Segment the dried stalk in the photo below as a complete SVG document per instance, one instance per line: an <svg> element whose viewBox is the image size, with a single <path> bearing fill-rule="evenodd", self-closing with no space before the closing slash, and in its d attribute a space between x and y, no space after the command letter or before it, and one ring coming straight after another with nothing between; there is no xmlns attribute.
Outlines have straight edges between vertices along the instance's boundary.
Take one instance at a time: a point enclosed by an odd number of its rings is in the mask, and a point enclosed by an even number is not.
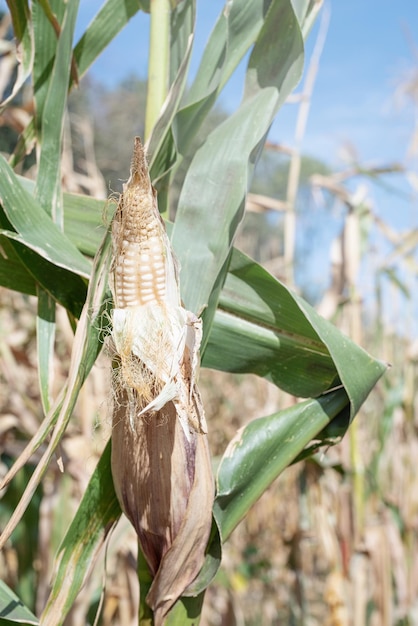
<svg viewBox="0 0 418 626"><path fill-rule="evenodd" d="M142 550L154 579L146 601L154 611L154 623L160 625L171 607L194 579L202 566L211 524L214 489L203 408L196 383L201 335L201 321L181 306L176 262L158 210L155 191L151 185L146 161L140 140L136 137L130 177L121 196L113 225L113 263L111 273L111 284L115 305L113 313L113 340L115 348L113 429L112 436L112 470L116 492L123 510L136 529Z"/></svg>
<svg viewBox="0 0 418 626"><path fill-rule="evenodd" d="M303 91L302 98L300 102L295 132L295 146L292 152L287 185L286 198L287 212L285 213L284 232L284 257L286 281L291 287L294 283L293 271L295 251L296 235L296 215L295 211L296 203L296 198L299 184L301 165L301 147L307 124L311 99L322 52L325 42L329 21L329 11L324 11L322 15L319 31L312 56L307 71Z"/></svg>

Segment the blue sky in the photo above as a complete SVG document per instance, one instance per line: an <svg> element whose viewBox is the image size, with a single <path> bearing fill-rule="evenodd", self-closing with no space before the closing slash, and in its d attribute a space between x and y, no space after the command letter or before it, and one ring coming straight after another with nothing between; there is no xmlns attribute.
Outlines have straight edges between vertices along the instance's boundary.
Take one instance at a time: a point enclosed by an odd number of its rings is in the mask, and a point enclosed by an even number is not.
<svg viewBox="0 0 418 626"><path fill-rule="evenodd" d="M324 4L330 12L330 22L312 100L307 130L303 143L303 150L325 160L332 166L338 167L342 147L348 143L354 145L361 161L379 163L404 159L413 129L414 118L412 108L395 105L394 92L402 78L418 59L411 48L411 40L418 46L418 3L414 0L329 0ZM149 16L139 12L91 68L91 75L111 87L130 74L146 77L147 69ZM208 36L224 4L224 0L197 0L197 28L191 72L196 71L198 61ZM285 104L272 128L271 139L281 143L292 143L296 107ZM232 111L240 101L245 68L242 66L222 93L223 106ZM77 32L82 32L101 4L100 0L81 0ZM306 64L308 64L318 28L314 28L306 45Z"/></svg>
<svg viewBox="0 0 418 626"><path fill-rule="evenodd" d="M418 47L418 3L414 0L329 0L325 3L331 13L329 27L313 96L308 127L304 142L305 150L336 164L341 145L347 141L355 145L362 160L400 159L404 157L406 145L413 126L412 111L396 109L393 98L394 89L415 60L408 41L408 36ZM139 12L90 70L94 77L110 86L132 73L145 78L147 71L148 37L149 16ZM192 71L196 69L198 60L208 35L224 4L224 0L197 0L197 28ZM295 108L287 105L279 115L273 129L273 139L282 142L292 138L291 113L286 109ZM222 100L226 108L233 109L238 103L241 95L244 67L225 89ZM98 0L81 0L78 28L80 34L102 3ZM317 29L313 30L307 44L307 62L313 45Z"/></svg>
<svg viewBox="0 0 418 626"><path fill-rule="evenodd" d="M315 136L324 139L333 146L348 140L358 147L361 157L367 159L399 159L404 157L406 144L412 127L412 120L395 108L393 96L394 90L413 62L413 53L409 46L408 37L412 38L418 46L418 3L413 1L373 0L362 1L358 0L337 0L331 3L331 20L314 94L310 124L313 133L310 140L314 146Z"/></svg>

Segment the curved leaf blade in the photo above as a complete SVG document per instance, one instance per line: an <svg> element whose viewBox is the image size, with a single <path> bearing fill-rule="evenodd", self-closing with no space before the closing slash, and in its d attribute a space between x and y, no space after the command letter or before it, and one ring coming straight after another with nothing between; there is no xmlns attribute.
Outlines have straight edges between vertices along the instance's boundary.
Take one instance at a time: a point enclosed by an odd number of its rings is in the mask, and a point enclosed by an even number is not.
<svg viewBox="0 0 418 626"><path fill-rule="evenodd" d="M13 99L23 86L29 77L33 66L34 50L32 32L30 22L30 12L28 0L7 0L8 7L10 12L14 31L17 43L20 47L20 61L17 68L17 76L11 93L0 105L0 113Z"/></svg>
<svg viewBox="0 0 418 626"><path fill-rule="evenodd" d="M338 389L315 400L308 400L267 417L256 419L240 430L228 446L219 466L217 477L217 494L214 505L214 515L220 529L222 541L226 540L236 526L265 490L314 438L334 419L348 410L349 400L343 389Z"/></svg>
<svg viewBox="0 0 418 626"><path fill-rule="evenodd" d="M74 56L78 67L79 75L83 76L88 69L100 54L138 11L142 8L140 0L107 0L103 5L82 36L74 48Z"/></svg>
<svg viewBox="0 0 418 626"><path fill-rule="evenodd" d="M36 295L36 283L32 276L24 265L15 251L11 242L5 236L0 236L0 285L4 287L30 295Z"/></svg>
<svg viewBox="0 0 418 626"><path fill-rule="evenodd" d="M113 214L116 204L110 200L102 200L81 194L69 193L64 192L63 196L64 208L64 233L72 243L81 253L91 257L94 257L103 239L104 234ZM30 195L34 194L35 185L34 181L18 175L18 180L22 186Z"/></svg>
<svg viewBox="0 0 418 626"><path fill-rule="evenodd" d="M78 319L82 308L85 300L87 289L87 283L82 277L56 265L48 261L22 242L22 238L14 232L3 230L0 233L7 236L16 254L28 272L33 278L37 285L41 286L45 291L68 310Z"/></svg>
<svg viewBox="0 0 418 626"><path fill-rule="evenodd" d="M328 349L302 311L291 292L261 266L234 248L227 276L220 297L213 324L203 356L202 365L210 368L237 373L253 373L266 378L284 390L299 397L312 397L323 393L337 383L338 374Z"/></svg>
<svg viewBox="0 0 418 626"><path fill-rule="evenodd" d="M374 385L386 369L386 365L372 357L346 337L335 327L316 313L314 309L249 257L234 249L230 265L202 361L203 366L238 373L253 373L266 378L284 390L298 397L316 397L342 382L351 400L351 416L354 416Z"/></svg>
<svg viewBox="0 0 418 626"><path fill-rule="evenodd" d="M23 188L18 178L2 156L0 154L0 200L7 219L19 235L9 235L36 252L42 257L54 264L78 275L88 278L90 274L90 264L70 241L58 228L34 198Z"/></svg>
<svg viewBox="0 0 418 626"><path fill-rule="evenodd" d="M182 296L188 310L199 313L208 305L210 295L219 273L226 260L230 250L235 232L243 216L245 196L249 182L248 173L248 160L255 147L262 141L266 129L264 125L266 118L270 120L274 107L270 93L261 92L256 98L245 104L232 116L211 133L201 148L197 151L187 174L181 194L172 234L172 244L183 269L182 280Z"/></svg>
<svg viewBox="0 0 418 626"><path fill-rule="evenodd" d="M271 329L260 323L256 324L218 310L216 314L207 346L202 359L202 366L234 373L251 373L266 378L285 391L299 397L315 397L335 385L337 376L334 364L322 343L309 340L305 336L289 335L281 329Z"/></svg>
<svg viewBox="0 0 418 626"><path fill-rule="evenodd" d="M195 25L196 9L196 0L182 0L177 2L171 13L170 20L170 85L172 85L178 75L181 66L188 55L188 49L190 45L190 41L193 37Z"/></svg>
<svg viewBox="0 0 418 626"><path fill-rule="evenodd" d="M209 135L202 147L197 151L188 171L181 194L172 236L172 243L182 266L185 270L182 280L182 297L188 309L198 313L206 307L215 284L220 278L221 268L225 272L234 234L243 216L245 197L252 172L269 128L277 109L300 77L303 63L303 43L298 23L289 0L274 0L271 4L253 51L248 68L246 98L238 110ZM266 46L270 47L269 54L276 59L275 71L263 71L263 53ZM216 304L212 299L210 310L205 315L205 323L210 325ZM281 19L276 24L277 12L271 8L279 7Z"/></svg>
<svg viewBox="0 0 418 626"><path fill-rule="evenodd" d="M15 623L27 625L35 625L39 624L39 621L13 591L0 579L0 624L8 624Z"/></svg>
<svg viewBox="0 0 418 626"><path fill-rule="evenodd" d="M173 130L178 149L181 154L185 153L191 139L197 132L202 122L213 105L222 89L251 46L255 42L264 22L270 1L260 0L253 0L249 3L245 0L233 0L224 7L214 27L207 43L195 78L184 99L183 105L177 116Z"/></svg>
<svg viewBox="0 0 418 626"><path fill-rule="evenodd" d="M350 421L357 413L372 389L387 369L387 364L372 357L364 350L353 342L332 324L323 318L301 298L297 296L295 298L300 308L328 349L333 360L340 379L350 399Z"/></svg>
<svg viewBox="0 0 418 626"><path fill-rule="evenodd" d="M249 59L246 75L244 97L244 101L251 98L262 90L272 86L277 87L278 95L274 113L278 110L292 90L298 83L302 73L304 53L304 45L301 31L290 1L286 3L282 0L272 0L264 22Z"/></svg>

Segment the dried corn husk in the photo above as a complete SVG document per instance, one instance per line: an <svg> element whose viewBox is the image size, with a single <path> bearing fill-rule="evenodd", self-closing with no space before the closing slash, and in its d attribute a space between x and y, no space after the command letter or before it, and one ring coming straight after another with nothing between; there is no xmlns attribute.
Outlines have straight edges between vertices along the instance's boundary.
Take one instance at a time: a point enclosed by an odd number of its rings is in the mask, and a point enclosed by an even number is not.
<svg viewBox="0 0 418 626"><path fill-rule="evenodd" d="M154 578L146 600L154 611L155 625L161 624L167 612L196 576L201 568L210 531L214 490L203 409L196 383L201 335L201 321L181 305L176 262L158 210L155 192L152 188L141 142L136 138L130 178L124 187L113 223L113 262L111 272L111 285L115 306L112 319L115 354L114 381L114 404L112 442L112 470L115 487L122 509L135 527L142 549Z"/></svg>

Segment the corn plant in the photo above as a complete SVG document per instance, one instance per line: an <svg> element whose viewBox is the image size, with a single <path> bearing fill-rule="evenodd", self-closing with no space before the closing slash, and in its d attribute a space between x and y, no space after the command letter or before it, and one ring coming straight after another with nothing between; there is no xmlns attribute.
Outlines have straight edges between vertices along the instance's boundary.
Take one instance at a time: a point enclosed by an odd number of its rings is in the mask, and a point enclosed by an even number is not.
<svg viewBox="0 0 418 626"><path fill-rule="evenodd" d="M93 559L124 511L136 529L139 540L140 624L198 624L204 593L220 565L223 544L254 503L288 465L340 439L386 367L326 322L303 300L232 244L243 217L247 191L272 121L302 75L305 41L320 5L310 0L228 0L211 33L195 79L188 85L188 70L193 43L196 0L151 2L107 0L80 40L72 47L79 1L16 1L8 3L21 52L19 70L7 107L30 77L33 90L33 117L23 132L9 162L0 158L1 244L0 281L3 286L37 297L37 356L44 420L0 484L5 489L42 444L44 451L0 539L3 548L32 499L67 428L83 384L106 341L113 355L114 417L112 440L105 448L78 509L59 547L50 595L39 619L5 586L0 587L0 617L10 622L62 624L87 577ZM68 93L130 18L139 10L150 11L150 76L147 99L145 158L140 140L136 140L131 176L123 191L111 228L101 226L102 201L65 193L60 179L63 130ZM203 366L233 373L254 373L302 400L289 408L251 421L232 439L219 463L213 483L206 439L206 426L197 385L199 350ZM234 70L245 57L247 62L242 101L237 109L213 131L191 156L191 142ZM55 398L50 389L57 304L66 309L75 329L68 380ZM191 159L171 225L170 184L185 155ZM14 169L31 148L36 147L36 182L17 176ZM158 215L156 196L170 239Z"/></svg>

